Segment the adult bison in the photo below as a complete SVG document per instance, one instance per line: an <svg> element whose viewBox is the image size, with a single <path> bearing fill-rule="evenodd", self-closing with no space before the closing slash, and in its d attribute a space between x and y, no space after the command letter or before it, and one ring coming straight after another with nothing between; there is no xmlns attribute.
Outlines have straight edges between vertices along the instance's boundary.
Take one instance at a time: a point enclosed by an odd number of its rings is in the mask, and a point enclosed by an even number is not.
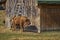
<svg viewBox="0 0 60 40"><path fill-rule="evenodd" d="M30 26L30 21L27 17L23 16L16 16L18 17L14 16L15 17L11 20L12 26L11 28L14 30L18 29L17 28L22 30L23 32L24 30L24 28L28 26L29 24Z"/></svg>

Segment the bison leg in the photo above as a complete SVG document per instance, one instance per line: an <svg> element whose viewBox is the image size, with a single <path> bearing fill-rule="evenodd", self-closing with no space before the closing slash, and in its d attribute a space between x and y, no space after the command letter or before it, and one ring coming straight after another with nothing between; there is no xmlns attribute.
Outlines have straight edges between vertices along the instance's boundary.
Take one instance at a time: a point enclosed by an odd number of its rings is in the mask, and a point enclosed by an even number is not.
<svg viewBox="0 0 60 40"><path fill-rule="evenodd" d="M24 30L23 24L20 24L21 31L25 31Z"/></svg>
<svg viewBox="0 0 60 40"><path fill-rule="evenodd" d="M20 25L18 24L16 24L16 29L19 30L20 29Z"/></svg>
<svg viewBox="0 0 60 40"><path fill-rule="evenodd" d="M16 30L16 24L12 24L11 28L13 32L14 31Z"/></svg>
<svg viewBox="0 0 60 40"><path fill-rule="evenodd" d="M24 32L24 26L22 24L22 29Z"/></svg>

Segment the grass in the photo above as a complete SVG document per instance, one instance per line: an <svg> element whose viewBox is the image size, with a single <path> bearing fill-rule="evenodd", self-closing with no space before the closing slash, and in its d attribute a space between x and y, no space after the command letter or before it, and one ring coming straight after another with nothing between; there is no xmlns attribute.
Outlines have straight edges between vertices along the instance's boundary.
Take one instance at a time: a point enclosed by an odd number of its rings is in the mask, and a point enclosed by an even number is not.
<svg viewBox="0 0 60 40"><path fill-rule="evenodd" d="M0 33L0 40L12 40L16 39L23 40L60 40L60 32L43 32L39 34L37 33L30 33L26 32L28 33L25 32L23 33Z"/></svg>

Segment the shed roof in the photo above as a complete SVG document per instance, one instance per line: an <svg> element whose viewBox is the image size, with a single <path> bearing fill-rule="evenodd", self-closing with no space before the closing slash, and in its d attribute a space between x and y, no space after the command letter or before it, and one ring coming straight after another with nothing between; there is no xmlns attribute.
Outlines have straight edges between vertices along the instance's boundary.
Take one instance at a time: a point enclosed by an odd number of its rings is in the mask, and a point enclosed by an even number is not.
<svg viewBox="0 0 60 40"><path fill-rule="evenodd" d="M60 4L60 0L38 0L38 3L41 4Z"/></svg>
<svg viewBox="0 0 60 40"><path fill-rule="evenodd" d="M37 0L40 1L60 1L60 0Z"/></svg>

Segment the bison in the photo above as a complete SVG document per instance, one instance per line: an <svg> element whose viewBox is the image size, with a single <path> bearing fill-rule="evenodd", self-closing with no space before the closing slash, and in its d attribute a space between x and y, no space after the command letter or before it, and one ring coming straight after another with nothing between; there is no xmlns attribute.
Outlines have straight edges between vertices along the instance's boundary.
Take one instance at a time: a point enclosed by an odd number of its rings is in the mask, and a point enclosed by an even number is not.
<svg viewBox="0 0 60 40"><path fill-rule="evenodd" d="M30 21L27 17L23 16L17 16L16 18L16 16L11 20L12 26L10 27L14 30L16 30L16 28L22 29L23 32L25 30L23 29L32 23Z"/></svg>

